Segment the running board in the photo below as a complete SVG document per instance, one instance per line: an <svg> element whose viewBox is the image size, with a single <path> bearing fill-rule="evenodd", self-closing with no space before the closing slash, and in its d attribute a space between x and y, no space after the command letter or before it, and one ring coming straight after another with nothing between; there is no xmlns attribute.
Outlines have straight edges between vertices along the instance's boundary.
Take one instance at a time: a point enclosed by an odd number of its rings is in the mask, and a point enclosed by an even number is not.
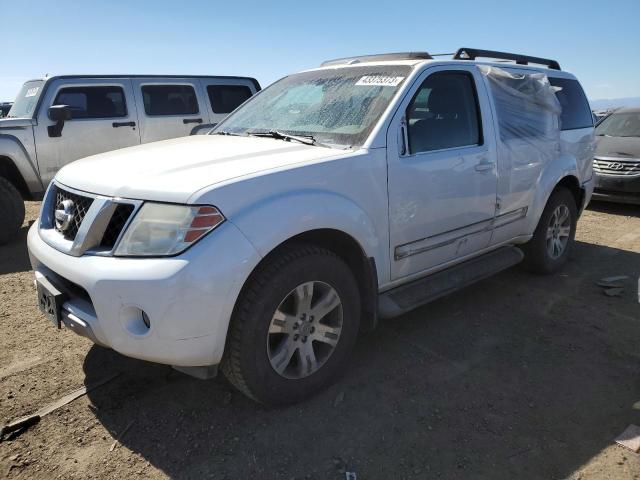
<svg viewBox="0 0 640 480"><path fill-rule="evenodd" d="M398 316L409 311L506 269L521 262L524 256L519 248L510 246L501 248L425 277L385 292L379 295L379 314L381 318L390 318Z"/></svg>

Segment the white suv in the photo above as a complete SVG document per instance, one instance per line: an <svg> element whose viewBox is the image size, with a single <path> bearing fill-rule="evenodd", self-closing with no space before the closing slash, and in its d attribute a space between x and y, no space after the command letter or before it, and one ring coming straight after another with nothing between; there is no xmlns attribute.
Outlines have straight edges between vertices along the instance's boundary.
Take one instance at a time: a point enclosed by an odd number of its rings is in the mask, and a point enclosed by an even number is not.
<svg viewBox="0 0 640 480"><path fill-rule="evenodd" d="M593 125L572 129L562 128L570 117L590 110L578 81L551 60L463 48L451 59L437 61L425 53L375 55L325 62L320 68L288 76L259 93L228 117L211 134L152 143L86 158L60 169L44 198L40 220L30 228L28 242L41 307L51 320L127 356L168 364L195 376L209 377L221 366L228 378L251 398L270 404L295 402L327 385L344 367L359 332L371 330L379 317L392 317L519 262L538 272L553 272L565 262L575 233L576 219L592 195ZM499 57L516 63L477 62L476 57ZM535 62L549 68L528 66Z"/></svg>

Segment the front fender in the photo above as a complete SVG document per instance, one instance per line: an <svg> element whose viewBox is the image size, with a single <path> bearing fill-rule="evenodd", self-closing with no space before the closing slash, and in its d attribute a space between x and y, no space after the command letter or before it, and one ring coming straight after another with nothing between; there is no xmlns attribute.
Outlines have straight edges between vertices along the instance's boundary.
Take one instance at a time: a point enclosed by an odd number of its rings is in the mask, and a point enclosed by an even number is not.
<svg viewBox="0 0 640 480"><path fill-rule="evenodd" d="M12 162L22 177L31 193L39 193L45 190L36 166L35 159L31 159L27 151L21 141L13 135L0 133L0 157L6 157Z"/></svg>
<svg viewBox="0 0 640 480"><path fill-rule="evenodd" d="M241 230L261 256L265 256L280 244L295 236L312 230L323 229L332 229L342 231L357 240L367 257L375 257L376 264L382 267L378 273L380 284L385 270L383 266L389 264L386 259L387 247L380 239L385 237L377 232L373 219L358 205L349 198L334 192L319 190L296 190L261 199L257 202L249 205L238 211L229 219Z"/></svg>

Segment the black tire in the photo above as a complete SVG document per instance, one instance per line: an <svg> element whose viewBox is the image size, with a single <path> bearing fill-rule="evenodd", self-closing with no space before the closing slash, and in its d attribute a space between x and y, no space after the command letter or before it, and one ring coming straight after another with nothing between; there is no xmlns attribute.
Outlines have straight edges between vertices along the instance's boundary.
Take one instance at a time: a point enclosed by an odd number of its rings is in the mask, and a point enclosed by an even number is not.
<svg viewBox="0 0 640 480"><path fill-rule="evenodd" d="M24 222L25 214L25 208L21 193L6 179L0 176L0 245L5 244L11 240L17 233Z"/></svg>
<svg viewBox="0 0 640 480"><path fill-rule="evenodd" d="M529 271L541 274L547 274L555 272L566 262L572 248L575 236L577 217L577 207L574 197L570 191L564 187L558 186L552 193L542 214L532 239L526 244L521 247L525 255L522 266ZM570 229L567 242L563 250L555 258L549 250L547 240L547 233L554 218L554 212L565 207L569 213L568 225Z"/></svg>
<svg viewBox="0 0 640 480"><path fill-rule="evenodd" d="M352 272L343 260L329 250L306 244L299 244L288 247L271 259L252 276L237 303L230 326L225 353L222 363L222 371L232 384L252 399L268 405L281 405L299 402L332 383L343 370L356 340L360 321L360 299L358 286ZM277 372L270 362L269 328L276 310L280 308L282 303L296 288L307 282L315 282L332 287L341 302L341 331L332 352L315 372L303 378L286 378ZM295 353L299 357L303 354Z"/></svg>

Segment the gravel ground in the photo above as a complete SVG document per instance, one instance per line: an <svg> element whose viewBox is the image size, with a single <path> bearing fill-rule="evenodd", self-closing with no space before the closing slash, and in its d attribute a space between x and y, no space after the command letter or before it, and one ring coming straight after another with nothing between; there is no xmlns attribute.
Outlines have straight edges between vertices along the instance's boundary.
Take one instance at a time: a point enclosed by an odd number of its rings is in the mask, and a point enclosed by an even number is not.
<svg viewBox="0 0 640 480"><path fill-rule="evenodd" d="M449 479L640 479L640 456L614 444L613 439L630 424L640 424L640 309L636 282L640 271L640 207L593 204L579 221L576 247L571 260L558 275L536 277L515 268L398 318L381 324L377 331L360 339L346 373L336 385L301 405L271 410L255 404L231 388L221 377L211 381L194 380L167 367L129 359L94 345L66 330L56 331L37 310L25 243L27 224L16 241L0 249L0 420L4 422L34 411L85 384L90 385L120 371L118 378L46 417L22 435L0 444L0 478L168 478L264 479L277 478L344 479L346 470L356 472L358 479L444 478ZM631 276L621 297L607 297L594 282L611 275ZM39 203L28 203L28 224L36 218Z"/></svg>

